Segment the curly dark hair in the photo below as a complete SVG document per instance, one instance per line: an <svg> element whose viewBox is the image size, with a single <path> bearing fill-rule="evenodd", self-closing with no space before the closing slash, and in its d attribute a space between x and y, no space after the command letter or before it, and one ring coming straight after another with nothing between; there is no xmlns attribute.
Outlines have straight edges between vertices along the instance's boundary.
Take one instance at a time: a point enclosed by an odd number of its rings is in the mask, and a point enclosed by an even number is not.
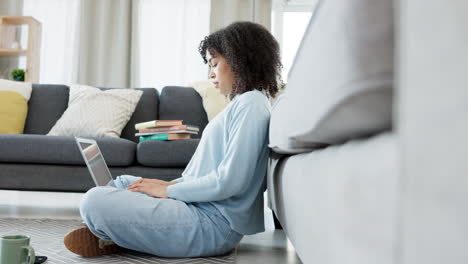
<svg viewBox="0 0 468 264"><path fill-rule="evenodd" d="M234 81L230 98L231 99L235 96L254 89L261 91L266 91L268 97L272 98L275 97L282 82L281 77L282 63L281 65L279 44L276 40L266 28L259 24L250 22L236 22L211 34L201 41L199 48L199 52L203 59L205 64L208 63L206 56L207 51L213 56L215 51L225 57L228 64L234 74Z"/></svg>

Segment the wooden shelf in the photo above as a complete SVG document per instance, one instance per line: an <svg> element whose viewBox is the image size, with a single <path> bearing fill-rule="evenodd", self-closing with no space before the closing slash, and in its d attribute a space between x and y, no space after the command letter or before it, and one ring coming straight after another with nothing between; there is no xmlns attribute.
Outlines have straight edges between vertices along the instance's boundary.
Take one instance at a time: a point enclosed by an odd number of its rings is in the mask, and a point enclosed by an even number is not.
<svg viewBox="0 0 468 264"><path fill-rule="evenodd" d="M13 25L35 24L39 24L39 21L38 21L34 18L30 16L2 16L3 23Z"/></svg>
<svg viewBox="0 0 468 264"><path fill-rule="evenodd" d="M42 28L41 23L32 17L28 16L4 16L0 15L0 47L14 47L13 44L19 45L16 37L18 33L18 26L22 27L24 25L27 30L27 45L22 49L0 48L0 56L26 56L25 81L37 83L39 81L40 57L41 35Z"/></svg>
<svg viewBox="0 0 468 264"><path fill-rule="evenodd" d="M14 49L8 49L0 48L0 56L17 56L26 55L27 51L28 50Z"/></svg>

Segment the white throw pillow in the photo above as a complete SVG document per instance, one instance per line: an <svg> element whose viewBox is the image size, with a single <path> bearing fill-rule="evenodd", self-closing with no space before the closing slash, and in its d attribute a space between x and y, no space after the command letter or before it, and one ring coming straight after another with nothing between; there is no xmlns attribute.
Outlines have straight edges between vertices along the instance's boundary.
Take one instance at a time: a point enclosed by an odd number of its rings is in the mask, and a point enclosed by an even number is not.
<svg viewBox="0 0 468 264"><path fill-rule="evenodd" d="M290 72L284 97L276 102L272 110L270 125L270 147L278 153L298 153L312 150L327 144L338 144L351 139L365 136L391 128L392 120L394 36L393 9L393 0L329 0L321 1L310 22L297 53L294 64Z"/></svg>
<svg viewBox="0 0 468 264"><path fill-rule="evenodd" d="M82 85L70 85L69 103L68 107L61 117L47 135L54 136L70 136L93 137L119 137L124 127L130 119L143 92L138 90L126 89L112 89L103 91L94 87Z"/></svg>
<svg viewBox="0 0 468 264"><path fill-rule="evenodd" d="M203 80L205 81L200 81L189 84L192 87L199 93L202 98L203 106L207 115L209 122L219 113L224 110L224 109L229 103L229 99L225 96L219 92L219 90L215 88L214 84L208 80Z"/></svg>
<svg viewBox="0 0 468 264"><path fill-rule="evenodd" d="M28 82L24 82L14 81L4 79L0 79L0 91L15 91L22 95L25 99L27 103L28 102L30 98L32 90L32 84Z"/></svg>

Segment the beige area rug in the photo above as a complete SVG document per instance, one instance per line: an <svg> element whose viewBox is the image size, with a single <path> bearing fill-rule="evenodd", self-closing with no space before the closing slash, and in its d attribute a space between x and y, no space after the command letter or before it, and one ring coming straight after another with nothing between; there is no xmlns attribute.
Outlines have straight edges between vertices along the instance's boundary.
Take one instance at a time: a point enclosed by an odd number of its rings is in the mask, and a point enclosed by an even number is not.
<svg viewBox="0 0 468 264"><path fill-rule="evenodd" d="M66 233L80 226L81 221L75 220L30 219L0 218L0 235L14 235L19 234L31 236L31 245L35 250L37 255L45 255L49 259L43 264L50 264L91 263L121 263L125 264L130 263L162 263L166 264L171 263L183 264L190 263L198 264L205 263L235 263L236 259L236 249L227 254L222 256L199 258L162 258L134 251L123 253L90 258L84 258L76 255L67 250L63 244L63 238Z"/></svg>

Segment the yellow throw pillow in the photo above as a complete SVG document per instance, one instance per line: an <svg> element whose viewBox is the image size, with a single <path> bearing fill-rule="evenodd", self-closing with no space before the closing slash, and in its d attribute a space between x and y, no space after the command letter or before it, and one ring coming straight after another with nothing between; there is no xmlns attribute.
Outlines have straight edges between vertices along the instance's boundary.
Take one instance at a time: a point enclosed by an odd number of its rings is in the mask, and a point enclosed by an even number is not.
<svg viewBox="0 0 468 264"><path fill-rule="evenodd" d="M19 93L14 91L0 91L0 134L23 134L28 108L27 99Z"/></svg>
<svg viewBox="0 0 468 264"><path fill-rule="evenodd" d="M228 105L230 101L227 97L220 93L218 89L216 89L213 83L208 80L203 80L205 81L200 81L189 84L192 87L199 93L202 98L203 106L207 115L209 122Z"/></svg>
<svg viewBox="0 0 468 264"><path fill-rule="evenodd" d="M23 133L28 109L28 104L32 91L32 84L27 82L19 82L2 79L0 79L0 134L19 134Z"/></svg>

